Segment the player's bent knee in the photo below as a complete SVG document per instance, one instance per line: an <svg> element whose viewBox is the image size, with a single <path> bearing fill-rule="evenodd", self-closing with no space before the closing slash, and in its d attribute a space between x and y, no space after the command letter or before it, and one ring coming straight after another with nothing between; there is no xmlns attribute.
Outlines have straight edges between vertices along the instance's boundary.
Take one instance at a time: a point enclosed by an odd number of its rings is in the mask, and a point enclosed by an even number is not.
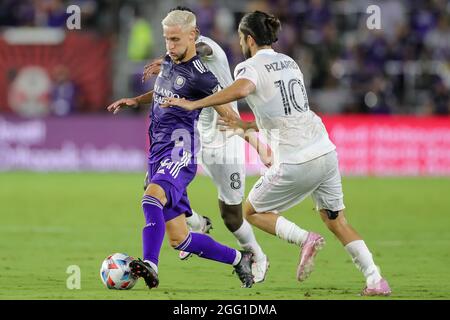
<svg viewBox="0 0 450 320"><path fill-rule="evenodd" d="M248 200L244 203L243 208L243 214L244 218L248 220L250 218L251 220L252 215L256 213L256 211Z"/></svg>
<svg viewBox="0 0 450 320"><path fill-rule="evenodd" d="M344 215L344 210L336 211L321 209L322 217L325 223L330 230L335 230L343 228L347 226L347 222Z"/></svg>
<svg viewBox="0 0 450 320"><path fill-rule="evenodd" d="M173 248L177 248L180 245L187 239L189 235L189 231L186 224L185 215L180 215L166 222L166 233L168 237L169 243Z"/></svg>
<svg viewBox="0 0 450 320"><path fill-rule="evenodd" d="M334 211L327 209L325 209L325 211L329 220L336 220L336 218L338 218L340 211Z"/></svg>
<svg viewBox="0 0 450 320"><path fill-rule="evenodd" d="M144 193L146 195L148 195L153 197L157 199L164 205L167 203L167 200L165 192L163 188L157 184L154 183L150 183L147 187Z"/></svg>

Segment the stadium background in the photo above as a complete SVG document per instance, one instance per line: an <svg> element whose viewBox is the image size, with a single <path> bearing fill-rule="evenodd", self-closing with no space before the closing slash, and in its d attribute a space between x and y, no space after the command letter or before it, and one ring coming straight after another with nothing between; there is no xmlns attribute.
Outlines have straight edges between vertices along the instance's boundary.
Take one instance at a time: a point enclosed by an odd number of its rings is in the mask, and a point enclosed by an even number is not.
<svg viewBox="0 0 450 320"><path fill-rule="evenodd" d="M104 110L114 99L139 95L152 87L152 81L141 84L142 67L152 58L165 52L160 22L170 8L180 4L190 6L196 13L201 32L219 42L227 53L232 70L242 59L236 32L237 24L244 13L258 9L273 13L281 19L283 27L276 48L297 60L305 76L311 108L321 115L339 154L349 219L364 236L394 291L393 299L449 299L448 273L450 236L450 178L450 5L448 1L282 0L250 1L227 1L215 0L187 1L1 0L0 5L0 230L1 267L7 272L0 274L0 283L11 282L8 290L1 286L0 299L49 298L81 299L85 298L204 299L355 299L363 281L343 251L312 211L311 200L285 213L305 228L318 230L326 235L328 244L310 281L300 285L294 281L296 250L258 231L257 235L273 264L267 281L252 292L235 292L239 282L224 267L195 259L186 263L178 261L166 243L162 253L162 288L149 294L141 283L129 293L112 293L103 289L97 273L102 259L112 252L123 251L140 256L140 229L143 222L139 205L146 162L148 107L130 110L114 117ZM213 235L219 240L235 247L234 241L220 221L214 185L200 174L189 190L193 207L214 219ZM68 290L66 267L77 264L82 270L82 290ZM247 149L248 173L247 192L262 168L251 149ZM71 4L81 8L81 30L68 30L66 22L71 17L66 11ZM375 4L381 9L381 30L369 30L367 7ZM253 117L243 100L239 104L244 119Z"/></svg>

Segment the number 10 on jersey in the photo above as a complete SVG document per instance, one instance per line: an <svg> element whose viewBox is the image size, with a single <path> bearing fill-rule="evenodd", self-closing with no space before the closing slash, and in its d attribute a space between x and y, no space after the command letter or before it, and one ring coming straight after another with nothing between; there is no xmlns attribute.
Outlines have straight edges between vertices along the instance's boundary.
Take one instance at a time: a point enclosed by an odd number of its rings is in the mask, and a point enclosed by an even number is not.
<svg viewBox="0 0 450 320"><path fill-rule="evenodd" d="M286 88L285 81L283 80L274 81L275 87L279 88L281 93L284 110L285 115L291 115L291 107L292 105L296 111L301 112L305 112L309 110L309 105L305 87L304 87L303 83L300 79L294 78L289 81L287 85L287 91ZM296 91L296 85L300 86L301 92L301 96L299 93L298 87Z"/></svg>

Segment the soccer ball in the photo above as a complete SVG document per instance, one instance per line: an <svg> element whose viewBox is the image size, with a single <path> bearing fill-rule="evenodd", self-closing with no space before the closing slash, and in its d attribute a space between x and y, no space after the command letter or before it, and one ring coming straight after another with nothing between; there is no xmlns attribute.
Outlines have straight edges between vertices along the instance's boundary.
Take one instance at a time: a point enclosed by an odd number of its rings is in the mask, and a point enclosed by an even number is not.
<svg viewBox="0 0 450 320"><path fill-rule="evenodd" d="M132 275L129 264L135 259L126 254L120 253L115 253L115 254L108 256L103 262L100 269L100 276L103 283L108 289L112 289L125 290L133 288L137 281L137 278Z"/></svg>

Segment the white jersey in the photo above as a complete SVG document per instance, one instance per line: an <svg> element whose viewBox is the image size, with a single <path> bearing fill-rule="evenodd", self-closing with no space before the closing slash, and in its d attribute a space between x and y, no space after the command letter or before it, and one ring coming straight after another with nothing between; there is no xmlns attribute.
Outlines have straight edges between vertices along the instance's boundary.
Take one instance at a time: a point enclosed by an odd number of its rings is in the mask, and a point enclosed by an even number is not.
<svg viewBox="0 0 450 320"><path fill-rule="evenodd" d="M203 63L216 77L223 88L230 86L233 82L233 81L227 57L224 51L216 42L209 38L204 36L199 36L196 42L197 43L201 42L207 44L212 50L212 54L201 58ZM207 147L220 148L224 146L227 140L225 133L220 131L217 126L218 114L213 108L204 108L200 113L198 126L201 138L202 147ZM233 102L232 106L235 112L238 113L237 102Z"/></svg>
<svg viewBox="0 0 450 320"><path fill-rule="evenodd" d="M274 163L303 163L330 152L336 148L330 140L320 117L310 110L303 79L303 75L295 61L289 56L276 52L272 49L261 49L254 56L237 65L235 69L235 80L242 79L248 79L255 84L256 90L247 96L246 100L256 117L257 126L266 138L274 153Z"/></svg>

